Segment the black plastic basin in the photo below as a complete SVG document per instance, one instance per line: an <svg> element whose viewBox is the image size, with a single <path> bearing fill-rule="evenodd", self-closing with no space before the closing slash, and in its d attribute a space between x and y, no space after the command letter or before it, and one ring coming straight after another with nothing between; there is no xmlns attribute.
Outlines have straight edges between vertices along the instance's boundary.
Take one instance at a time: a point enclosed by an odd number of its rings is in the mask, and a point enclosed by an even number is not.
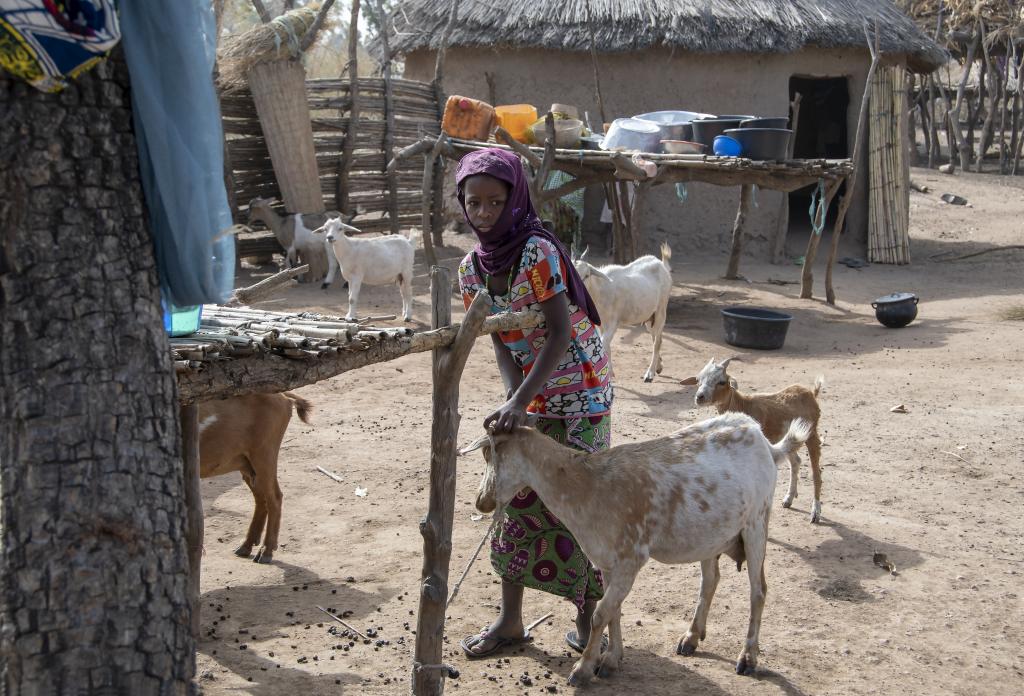
<svg viewBox="0 0 1024 696"><path fill-rule="evenodd" d="M776 128L785 129L789 127L789 117L763 117L742 121L739 126L741 128Z"/></svg>
<svg viewBox="0 0 1024 696"><path fill-rule="evenodd" d="M794 131L789 129L770 128L738 128L725 130L725 135L732 137L741 143L742 151L741 156L747 158L755 160L788 160L789 143Z"/></svg>
<svg viewBox="0 0 1024 696"><path fill-rule="evenodd" d="M749 307L729 307L721 310L726 343L739 347L766 350L778 349L783 346L789 325L792 319L791 315L763 308Z"/></svg>
<svg viewBox="0 0 1024 696"><path fill-rule="evenodd" d="M712 151L714 138L725 133L729 129L738 128L741 122L756 117L747 115L736 115L732 116L722 116L712 119L699 119L692 122L692 141L707 145L708 151Z"/></svg>

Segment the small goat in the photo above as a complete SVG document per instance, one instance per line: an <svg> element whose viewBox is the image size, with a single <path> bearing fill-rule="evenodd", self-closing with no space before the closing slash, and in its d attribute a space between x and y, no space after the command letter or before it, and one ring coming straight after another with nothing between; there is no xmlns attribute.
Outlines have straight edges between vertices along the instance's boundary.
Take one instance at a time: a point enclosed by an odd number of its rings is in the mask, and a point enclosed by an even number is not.
<svg viewBox="0 0 1024 696"><path fill-rule="evenodd" d="M310 267L308 278L315 282L325 277L330 265L330 253L323 239L314 237L312 228L308 227L305 218L322 221L324 215L310 215L292 214L283 216L272 209L273 199L253 198L249 204L249 222L260 220L270 229L286 252L287 267L294 267L306 262Z"/></svg>
<svg viewBox="0 0 1024 696"><path fill-rule="evenodd" d="M807 420L811 427L806 444L810 459L814 488L814 496L810 516L811 523L819 522L821 514L821 494L822 482L820 466L821 442L818 433L820 410L817 398L824 385L824 379L820 375L815 381L813 389L798 385L793 385L774 393L743 394L738 390L736 381L725 372L732 358L717 363L713 358L696 377L690 377L682 381L681 385L698 386L695 398L696 406L714 405L719 413L738 411L752 416L760 425L766 437L773 439L780 437L795 419ZM789 509L797 495L797 488L800 459L795 451L789 460L790 466L789 489L782 506Z"/></svg>
<svg viewBox="0 0 1024 696"><path fill-rule="evenodd" d="M364 282L373 285L397 283L402 297L404 321L411 321L413 296L412 285L414 254L413 240L396 234L367 239L349 238L345 231L360 231L335 218L331 218L321 227L314 231L315 236L323 235L333 251L328 273L322 285L324 289L330 286L339 268L343 277L348 283L349 308L345 319L355 320L357 303L361 286Z"/></svg>
<svg viewBox="0 0 1024 696"><path fill-rule="evenodd" d="M644 382L651 382L662 370L661 348L663 331L667 315L667 307L672 286L670 268L671 250L665 242L661 246L661 259L648 255L638 258L626 266L610 265L597 268L582 259L586 253L574 262L577 270L594 300L602 320L601 332L606 349L610 351L611 342L619 325L631 326L645 323L654 341L652 360L643 377Z"/></svg>
<svg viewBox="0 0 1024 696"><path fill-rule="evenodd" d="M256 394L220 400L200 402L199 409L200 450L200 478L206 478L238 471L254 496L255 508L245 541L234 551L237 556L248 557L263 535L263 544L253 559L256 563L270 563L278 544L283 497L277 478L279 449L292 414L293 403L301 420L307 423L312 406L308 401L292 393L287 392L280 394Z"/></svg>
<svg viewBox="0 0 1024 696"><path fill-rule="evenodd" d="M529 485L568 528L603 577L604 595L595 608L588 645L571 672L570 684L586 683L596 672L604 628L609 627L609 647L600 660L601 677L617 668L622 657L621 606L642 567L651 558L670 564L701 562L700 596L690 628L676 648L681 655L692 655L705 634L709 607L719 579L718 560L723 552L736 561L738 569L746 559L750 586L750 611L747 638L736 664L736 672L749 675L756 669L760 625L766 590L764 561L777 463L785 459L808 435L807 423L795 422L781 442L770 444L754 420L743 414L725 414L686 428L665 437L588 454L562 445L531 428L518 428L507 434L487 434L462 452L482 447L486 465L476 501L477 509L487 514L513 498L518 491Z"/></svg>

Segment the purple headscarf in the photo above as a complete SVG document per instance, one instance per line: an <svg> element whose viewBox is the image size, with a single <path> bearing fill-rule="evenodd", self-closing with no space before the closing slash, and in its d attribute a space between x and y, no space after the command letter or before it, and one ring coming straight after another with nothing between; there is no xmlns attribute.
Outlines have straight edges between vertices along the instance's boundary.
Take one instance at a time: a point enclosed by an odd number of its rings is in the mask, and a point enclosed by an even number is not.
<svg viewBox="0 0 1024 696"><path fill-rule="evenodd" d="M569 299L583 310L595 325L600 325L601 321L596 307L573 263L569 252L558 238L544 227L531 202L525 173L518 156L509 151L497 148L489 148L469 153L460 160L456 173L457 195L467 222L480 240L474 250L482 272L493 276L507 271L520 260L524 246L531 236L541 237L553 244L561 255L565 271ZM465 207L464 181L474 175L488 175L509 184L509 194L505 206L493 227L486 233L480 232L471 222Z"/></svg>

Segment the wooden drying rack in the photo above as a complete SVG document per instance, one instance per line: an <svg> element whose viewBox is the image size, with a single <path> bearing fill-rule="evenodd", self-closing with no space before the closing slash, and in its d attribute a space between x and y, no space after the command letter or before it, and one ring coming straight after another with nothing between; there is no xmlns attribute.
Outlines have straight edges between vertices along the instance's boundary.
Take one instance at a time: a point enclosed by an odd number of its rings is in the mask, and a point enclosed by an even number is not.
<svg viewBox="0 0 1024 696"><path fill-rule="evenodd" d="M548 135L545 147L531 147L518 142L502 128L497 129L494 143L451 138L443 133L435 138L426 138L398 152L387 168L391 171L403 160L425 153L423 187L423 230L429 229L431 188L444 184L429 176L438 157L445 157L456 161L469 152L491 147L513 150L525 160L531 196L536 207L593 184L617 187L622 210L613 210L613 239L617 262L626 263L645 253L643 219L647 194L653 186L695 182L741 187L740 201L732 233L731 251L725 278L736 279L754 186L786 193L823 182L822 202L813 225L816 230L824 228L824 217L840 186L854 174L854 163L848 159L833 160L817 159L811 160L761 161L744 158L691 155L640 154L641 163L653 163L655 170L653 176L631 156L621 152L555 148L553 119L549 113L547 120ZM812 269L821 239L821 235L812 233L804 259L801 287L801 298L812 298L813 275ZM826 278L826 297L831 305L835 300L831 279L844 215L840 216L833 234ZM557 170L575 177L573 181L552 189L543 188L550 172ZM636 187L631 203L627 187L631 183Z"/></svg>

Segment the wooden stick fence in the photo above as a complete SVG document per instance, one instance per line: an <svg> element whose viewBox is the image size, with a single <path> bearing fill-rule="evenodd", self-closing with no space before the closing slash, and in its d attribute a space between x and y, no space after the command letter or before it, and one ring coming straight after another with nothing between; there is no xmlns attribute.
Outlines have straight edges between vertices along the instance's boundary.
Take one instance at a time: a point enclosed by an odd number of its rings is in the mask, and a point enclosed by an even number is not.
<svg viewBox="0 0 1024 696"><path fill-rule="evenodd" d="M387 231L419 225L422 200L422 160L407 160L390 172L386 169L394 152L440 132L436 94L432 85L388 76L384 78L358 78L354 87L349 79L313 79L306 82L321 190L327 210L348 210L356 215L351 224L365 231ZM235 202L235 220L246 221L249 201L254 197L281 198L251 94L244 90L221 95L222 120L227 140L227 157L233 167L228 179L233 188L229 194ZM245 236L238 242L241 256L280 249L270 234ZM357 115L353 124L351 116L354 108Z"/></svg>

